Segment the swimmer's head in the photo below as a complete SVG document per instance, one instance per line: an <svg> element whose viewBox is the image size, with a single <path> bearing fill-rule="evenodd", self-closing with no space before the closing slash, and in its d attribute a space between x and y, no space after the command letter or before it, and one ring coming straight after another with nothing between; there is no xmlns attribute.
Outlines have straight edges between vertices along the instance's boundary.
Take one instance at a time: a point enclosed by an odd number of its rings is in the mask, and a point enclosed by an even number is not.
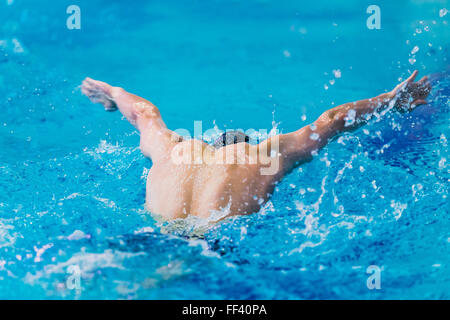
<svg viewBox="0 0 450 320"><path fill-rule="evenodd" d="M251 140L249 139L251 138L241 131L228 131L217 138L213 144L214 147L219 148L227 145L240 143L241 142L247 142L247 143Z"/></svg>

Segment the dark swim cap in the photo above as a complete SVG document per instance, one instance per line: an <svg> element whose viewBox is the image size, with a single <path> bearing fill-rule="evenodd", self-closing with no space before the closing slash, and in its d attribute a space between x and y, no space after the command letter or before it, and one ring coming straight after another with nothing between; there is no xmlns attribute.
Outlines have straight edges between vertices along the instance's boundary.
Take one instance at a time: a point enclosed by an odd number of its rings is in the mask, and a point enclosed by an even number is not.
<svg viewBox="0 0 450 320"><path fill-rule="evenodd" d="M224 133L218 138L215 141L213 145L214 147L219 148L227 145L240 143L241 142L247 142L247 144L250 140L249 136L248 136L244 133L241 131L229 131L225 133Z"/></svg>

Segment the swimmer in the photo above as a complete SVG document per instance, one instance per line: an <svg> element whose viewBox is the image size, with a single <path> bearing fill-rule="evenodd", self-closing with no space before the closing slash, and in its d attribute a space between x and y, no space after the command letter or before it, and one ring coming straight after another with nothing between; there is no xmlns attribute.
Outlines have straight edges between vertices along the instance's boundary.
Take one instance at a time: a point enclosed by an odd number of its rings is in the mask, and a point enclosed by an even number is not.
<svg viewBox="0 0 450 320"><path fill-rule="evenodd" d="M167 128L158 109L149 101L103 82L87 78L83 81L82 92L94 102L102 104L107 111L119 110L140 133L140 148L144 156L151 158L153 164L147 177L146 198L146 209L169 220L195 215L202 218L208 218L212 212L225 211L227 216L252 214L259 211L272 194L276 185L284 176L295 168L312 159L312 155L326 145L332 138L345 131L355 130L366 122L373 116L380 116L393 110L408 112L425 103L431 89L430 83L427 77L415 82L418 72L414 71L409 78L398 85L391 91L369 99L344 104L326 111L313 123L293 132L274 136L258 144L249 144L249 138L242 133L225 133L212 145L197 139L185 139ZM271 161L258 161L263 158ZM270 167L275 170L263 170Z"/></svg>

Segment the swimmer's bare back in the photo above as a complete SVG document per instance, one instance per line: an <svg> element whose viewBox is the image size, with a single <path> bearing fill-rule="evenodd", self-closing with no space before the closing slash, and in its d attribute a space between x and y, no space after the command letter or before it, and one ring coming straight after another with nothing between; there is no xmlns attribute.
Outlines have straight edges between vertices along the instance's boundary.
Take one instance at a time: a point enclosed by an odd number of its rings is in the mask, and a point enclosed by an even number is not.
<svg viewBox="0 0 450 320"><path fill-rule="evenodd" d="M186 140L167 128L158 109L149 101L127 92L121 88L88 78L83 81L82 92L94 102L102 104L106 110L111 111L118 109L140 132L140 147L143 154L154 162L148 175L146 201L146 208L167 220L186 217L192 215L207 218L213 213L222 213L221 218L226 216L250 214L258 211L270 197L276 185L286 174L299 165L312 159L312 155L326 145L328 141L341 132L353 130L364 124L374 115L380 116L393 109L403 112L411 111L417 106L425 103L431 88L427 76L414 83L418 71L414 71L410 77L398 85L391 91L370 99L344 104L324 112L315 122L296 131L271 137L257 145L253 145L243 142L216 148L200 140L192 139Z"/></svg>

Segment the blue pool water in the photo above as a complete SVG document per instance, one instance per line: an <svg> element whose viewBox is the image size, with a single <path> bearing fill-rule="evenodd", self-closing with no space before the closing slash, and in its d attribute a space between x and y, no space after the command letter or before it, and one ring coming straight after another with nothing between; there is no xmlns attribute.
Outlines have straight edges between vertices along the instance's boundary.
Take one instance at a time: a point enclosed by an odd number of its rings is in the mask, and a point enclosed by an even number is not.
<svg viewBox="0 0 450 320"><path fill-rule="evenodd" d="M368 30L366 9L372 1L198 1L132 1L80 0L60 1L0 0L0 214L0 298L55 299L399 299L407 298L450 299L449 110L449 3L445 1L376 1L381 10L381 30ZM353 133L342 135L319 153L315 160L290 173L278 186L271 201L257 214L229 219L208 228L203 221L192 219L161 223L144 211L145 176L152 163L139 153L137 131L117 114L106 113L82 96L78 87L85 76L103 80L149 99L157 105L170 129L193 128L194 120L203 120L203 127L273 129L289 132L310 123L324 110L342 103L374 96L392 88L416 68L421 75L432 74L434 87L430 103L407 115L392 114ZM81 30L66 29L66 7L76 3L81 9ZM373 264L381 268L381 290L368 290L366 269ZM80 290L70 287L74 266L81 272Z"/></svg>

